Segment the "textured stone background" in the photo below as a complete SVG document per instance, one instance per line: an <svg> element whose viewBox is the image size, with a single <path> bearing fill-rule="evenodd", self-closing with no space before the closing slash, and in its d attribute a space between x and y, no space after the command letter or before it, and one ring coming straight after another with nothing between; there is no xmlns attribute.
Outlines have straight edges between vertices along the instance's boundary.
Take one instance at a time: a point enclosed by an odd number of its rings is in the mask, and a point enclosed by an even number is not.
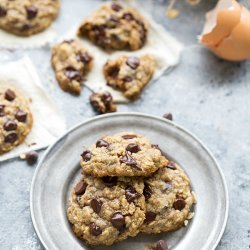
<svg viewBox="0 0 250 250"><path fill-rule="evenodd" d="M232 63L223 61L217 58L197 43L197 38L203 26L205 12L213 7L216 1L203 0L201 5L194 7L188 6L184 0L179 0L177 6L181 12L181 16L174 20L168 20L165 16L165 10L166 2L154 0L141 0L142 5L152 13L156 20L160 22L176 37L185 45L181 62L176 69L148 87L144 92L140 100L125 106L119 106L119 111L137 111L162 116L163 113L172 111L175 121L195 134L209 147L220 163L226 178L229 190L230 200L230 213L225 233L217 249L225 249L229 250L250 248L250 201L249 197L250 193L250 107L250 61L239 63ZM29 207L29 190L35 167L30 167L18 159L0 164L0 249L42 249L31 222ZM88 102L89 91L85 88L80 97L74 97L61 91L56 85L49 61L50 57L49 47L44 47L40 49L7 51L0 50L0 61L16 60L24 55L30 55L38 69L43 83L65 114L68 128L73 125L95 115ZM83 17L100 3L96 0L63 0L61 17L57 20L56 27L60 34L64 34L73 26L78 24ZM241 2L246 4L250 9L250 2L246 0ZM40 156L44 153L40 151Z"/></svg>

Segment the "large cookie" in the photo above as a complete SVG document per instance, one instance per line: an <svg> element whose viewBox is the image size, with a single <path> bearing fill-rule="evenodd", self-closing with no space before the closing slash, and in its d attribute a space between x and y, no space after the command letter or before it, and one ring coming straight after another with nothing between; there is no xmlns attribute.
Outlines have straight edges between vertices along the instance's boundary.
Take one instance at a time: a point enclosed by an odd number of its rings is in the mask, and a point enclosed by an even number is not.
<svg viewBox="0 0 250 250"><path fill-rule="evenodd" d="M5 85L1 84L0 87L0 154L2 154L9 151L18 145L22 143L30 131L32 127L32 115L29 108L28 103L21 94L17 90L12 87L9 87Z"/></svg>
<svg viewBox="0 0 250 250"><path fill-rule="evenodd" d="M44 30L49 26L50 26L53 21L57 16L59 11L60 5L60 0L0 0L0 28L6 31L14 34L20 36L29 36L40 32Z"/></svg>
<svg viewBox="0 0 250 250"><path fill-rule="evenodd" d="M103 5L80 25L77 35L86 37L94 43L102 48L107 49L122 50L120 49L136 50L140 49L144 44L147 38L148 26L146 22L142 16L138 12L138 11L132 8L122 6L117 3L108 3Z"/></svg>
<svg viewBox="0 0 250 250"><path fill-rule="evenodd" d="M106 79L108 85L123 92L124 96L130 99L136 99L141 93L144 88L148 83L152 77L155 71L156 63L153 57L148 55L145 55L140 57L130 56L121 56L114 60L108 60L103 69L104 75Z"/></svg>
<svg viewBox="0 0 250 250"><path fill-rule="evenodd" d="M82 153L81 164L84 174L96 176L100 177L105 176L147 176L154 172L160 168L165 166L168 164L168 160L162 155L160 150L147 139L143 136L132 133L121 133L111 136L106 136L99 140L87 150Z"/></svg>
<svg viewBox="0 0 250 250"><path fill-rule="evenodd" d="M135 178L131 179L124 177L106 177L100 178L84 177L75 187L70 199L70 203L67 212L68 218L72 225L72 228L77 237L84 240L89 244L94 245L111 245L114 243L125 239L129 236L133 236L137 235L145 217L145 200L143 194L143 181Z"/></svg>
<svg viewBox="0 0 250 250"><path fill-rule="evenodd" d="M187 224L188 220L192 218L193 214L191 211L192 205L196 202L194 194L191 189L189 179L181 168L175 163L170 161L166 167L160 169L150 177L145 179L144 195L146 202L146 218L143 225L140 230L145 233L152 234L171 231L176 230Z"/></svg>
<svg viewBox="0 0 250 250"><path fill-rule="evenodd" d="M52 53L51 62L55 72L57 80L61 88L65 91L73 93L78 95L80 94L82 82L84 81L85 77L92 67L92 63L93 59L92 57L79 40L67 40L55 45L52 49Z"/></svg>

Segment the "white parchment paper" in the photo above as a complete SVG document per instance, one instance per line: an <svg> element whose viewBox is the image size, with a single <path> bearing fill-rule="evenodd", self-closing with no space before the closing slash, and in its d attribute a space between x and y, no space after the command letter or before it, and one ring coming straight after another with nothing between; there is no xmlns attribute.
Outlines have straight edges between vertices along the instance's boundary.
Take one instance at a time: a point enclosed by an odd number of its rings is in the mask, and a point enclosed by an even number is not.
<svg viewBox="0 0 250 250"><path fill-rule="evenodd" d="M30 106L33 117L33 126L31 131L23 143L9 152L0 156L0 162L18 156L22 153L43 148L46 147L52 143L65 132L66 127L64 118L53 101L48 95L42 85L38 76L35 68L28 56L18 61L0 65L0 84L12 86L20 90L27 100L31 100Z"/></svg>

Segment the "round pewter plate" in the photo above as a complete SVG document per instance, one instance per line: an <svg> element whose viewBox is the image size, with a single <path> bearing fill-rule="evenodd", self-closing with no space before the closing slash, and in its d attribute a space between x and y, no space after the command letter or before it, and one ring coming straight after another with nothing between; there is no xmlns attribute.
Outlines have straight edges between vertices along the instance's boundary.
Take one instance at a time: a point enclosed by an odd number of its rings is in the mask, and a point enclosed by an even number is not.
<svg viewBox="0 0 250 250"><path fill-rule="evenodd" d="M224 231L228 215L229 202L227 189L224 177L218 164L209 151L196 137L179 126L165 119L138 113L117 113L96 117L78 125L70 130L49 148L39 163L32 181L30 201L32 220L38 236L46 249L75 250L81 249L116 250L145 250L153 243L160 239L166 239L170 249L181 250L186 249L199 250L203 249L210 250L215 249ZM150 139L153 144L158 144L164 154L181 165L191 180L191 185L197 196L197 203L194 207L194 216L187 226L177 231L158 235L139 235L109 247L89 247L75 237L66 216L66 211L69 195L74 183L80 179L80 171L79 159L84 147L88 147L104 135L113 134L124 131L139 133Z"/></svg>

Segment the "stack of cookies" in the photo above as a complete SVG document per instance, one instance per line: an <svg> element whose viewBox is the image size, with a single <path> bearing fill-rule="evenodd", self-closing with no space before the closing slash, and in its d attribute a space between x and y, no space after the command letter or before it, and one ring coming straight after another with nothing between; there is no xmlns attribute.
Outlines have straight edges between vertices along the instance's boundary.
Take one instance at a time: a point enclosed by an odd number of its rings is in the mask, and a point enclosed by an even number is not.
<svg viewBox="0 0 250 250"><path fill-rule="evenodd" d="M189 180L182 169L175 163L166 158L158 146L153 144L146 138L140 135L133 133L122 133L104 137L99 140L81 155L82 177L81 181L77 183L72 192L67 212L68 218L72 225L72 229L77 236L91 245L110 245L123 240L130 236L134 237L140 232L151 234L176 230L187 224L188 220L192 218L193 214L191 210L195 200L194 194L191 190Z"/></svg>

